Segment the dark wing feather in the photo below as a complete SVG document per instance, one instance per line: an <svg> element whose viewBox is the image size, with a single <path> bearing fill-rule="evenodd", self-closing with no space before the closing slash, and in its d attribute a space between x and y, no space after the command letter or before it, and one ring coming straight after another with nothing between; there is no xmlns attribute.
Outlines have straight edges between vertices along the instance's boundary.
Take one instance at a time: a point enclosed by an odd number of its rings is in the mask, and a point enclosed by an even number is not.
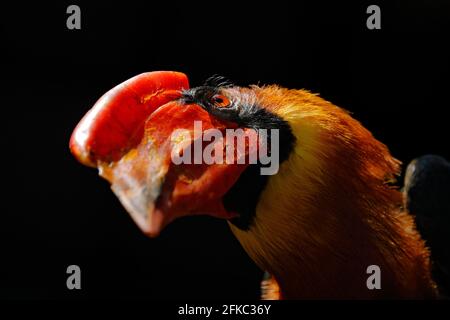
<svg viewBox="0 0 450 320"><path fill-rule="evenodd" d="M406 208L415 218L418 230L425 241L431 252L433 278L436 282L442 295L446 296L450 296L450 163L440 156L430 155L426 155L412 161L408 166L406 171L404 191Z"/></svg>

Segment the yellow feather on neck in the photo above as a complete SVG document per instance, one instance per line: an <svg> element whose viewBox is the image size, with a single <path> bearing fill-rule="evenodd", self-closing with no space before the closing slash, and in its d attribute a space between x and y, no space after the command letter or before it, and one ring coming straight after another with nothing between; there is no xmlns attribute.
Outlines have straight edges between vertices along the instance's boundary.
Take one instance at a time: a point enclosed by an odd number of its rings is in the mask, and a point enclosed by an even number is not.
<svg viewBox="0 0 450 320"><path fill-rule="evenodd" d="M315 95L303 90L289 90L275 86L255 87L249 89L255 94L258 104L278 115L289 123L297 140L291 155L280 167L278 174L270 177L265 189L261 194L253 224L248 231L241 230L230 224L232 230L248 254L261 268L270 272L278 280L283 298L360 298L383 297L428 297L434 295L435 289L429 273L428 252L416 231L410 216L401 211L401 194L387 184L399 171L399 162L391 157L387 148L373 137L360 123L352 118L348 113ZM380 266L382 274L382 290L369 290L366 285L366 267L374 264Z"/></svg>

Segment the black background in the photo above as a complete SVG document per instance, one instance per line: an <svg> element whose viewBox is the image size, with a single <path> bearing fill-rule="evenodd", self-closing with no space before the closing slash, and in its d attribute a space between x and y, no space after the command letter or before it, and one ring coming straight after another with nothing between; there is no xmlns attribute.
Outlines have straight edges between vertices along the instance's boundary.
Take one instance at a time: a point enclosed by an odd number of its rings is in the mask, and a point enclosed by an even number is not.
<svg viewBox="0 0 450 320"><path fill-rule="evenodd" d="M393 155L405 163L420 155L434 153L449 158L447 119L450 51L447 46L449 39L450 6L447 0L416 1L381 3L382 30L367 30L366 25L368 3L353 3L313 1L294 1L290 4L278 1L267 3L221 2L205 4L168 1L150 2L93 3L58 1L34 4L21 3L0 5L1 93L2 134L1 144L2 194L0 218L0 298L120 298L193 299L258 298L262 273L248 257L223 221L207 217L184 218L171 224L158 239L147 239L137 228L110 190L107 182L99 178L95 170L84 167L75 161L68 149L69 137L76 124L101 95L115 85L141 72L160 70L185 71L194 87L213 74L225 75L239 85L276 83L291 88L306 88L349 110L380 140L388 145ZM69 291L66 287L66 267L71 264L80 265L82 272L82 291ZM82 30L66 29L66 7L77 3L81 8Z"/></svg>

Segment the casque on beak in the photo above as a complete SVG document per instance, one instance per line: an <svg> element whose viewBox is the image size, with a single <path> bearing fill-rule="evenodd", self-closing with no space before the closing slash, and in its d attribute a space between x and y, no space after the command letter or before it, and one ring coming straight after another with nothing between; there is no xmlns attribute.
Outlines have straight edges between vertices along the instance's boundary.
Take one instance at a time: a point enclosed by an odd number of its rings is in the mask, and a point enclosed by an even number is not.
<svg viewBox="0 0 450 320"><path fill-rule="evenodd" d="M104 95L84 117L73 132L70 142L70 148L75 157L85 165L97 167L101 176L111 183L111 188L142 231L152 237L157 236L166 225L178 217L189 215L208 214L226 219L233 218L236 214L225 210L221 199L241 175L247 164L195 162L175 164L172 157L189 151L196 142L204 149L205 145L204 141L199 141L208 130L215 129L225 132L226 128L233 128L237 125L217 119L197 104L184 102L181 98L182 90L188 88L187 78L184 74L173 72L150 72L133 78L117 86ZM226 152L227 144L222 138L208 143L218 152ZM243 156L257 151L247 144ZM244 134L248 136L256 135L255 130L245 129ZM201 122L202 132L196 132L195 121ZM183 130L184 136L173 135L178 130Z"/></svg>

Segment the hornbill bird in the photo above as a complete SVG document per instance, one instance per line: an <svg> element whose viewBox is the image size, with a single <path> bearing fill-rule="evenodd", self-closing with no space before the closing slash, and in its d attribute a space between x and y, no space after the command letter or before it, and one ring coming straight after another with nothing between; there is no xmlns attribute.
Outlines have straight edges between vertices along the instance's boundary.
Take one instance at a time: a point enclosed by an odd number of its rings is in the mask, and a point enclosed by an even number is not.
<svg viewBox="0 0 450 320"><path fill-rule="evenodd" d="M404 208L402 193L392 185L400 171L400 162L392 157L387 148L346 111L305 90L291 90L276 85L237 87L217 76L209 79L201 86L190 89L187 76L179 72L159 71L140 74L115 87L101 97L75 128L70 141L71 152L83 164L98 168L100 175L111 183L111 188L142 231L151 237L156 237L168 223L181 216L207 214L227 220L232 231L250 257L269 275L262 283L263 299L325 298L330 299L413 298L436 298L439 292L431 276L430 253L415 226L414 219ZM212 131L226 134L231 128L245 137L243 148L231 148L236 158L246 160L256 155L257 161L208 162L195 160L190 148L196 145L202 150L213 149L211 154L225 156L235 141L207 134ZM259 150L271 151L276 150L279 168L275 174L261 174L261 169L268 166L259 157ZM381 273L381 289L369 290L367 267L377 265ZM266 143L259 138L264 129L278 132L273 136L269 135ZM175 163L173 155L192 157L192 162ZM179 130L186 134L173 136ZM195 125L201 122L201 132Z"/></svg>

